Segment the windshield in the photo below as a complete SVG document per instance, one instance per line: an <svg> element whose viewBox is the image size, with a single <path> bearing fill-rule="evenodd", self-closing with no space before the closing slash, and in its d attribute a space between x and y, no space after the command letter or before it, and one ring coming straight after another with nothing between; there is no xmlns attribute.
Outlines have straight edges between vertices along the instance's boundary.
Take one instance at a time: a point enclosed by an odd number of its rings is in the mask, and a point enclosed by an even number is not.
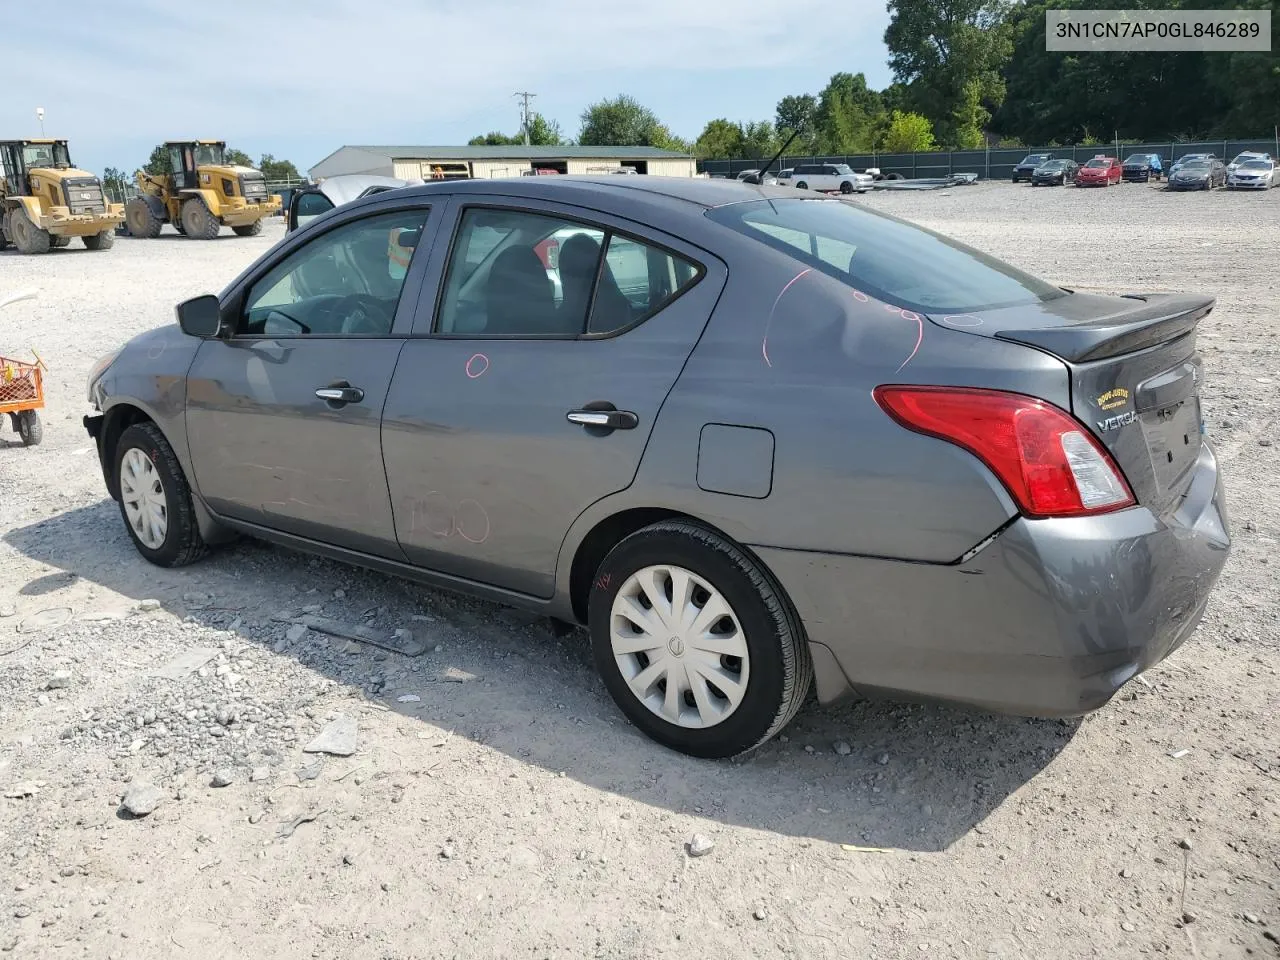
<svg viewBox="0 0 1280 960"><path fill-rule="evenodd" d="M1110 161L1105 159L1092 159L1085 165L1090 168L1105 168L1110 165Z"/></svg>
<svg viewBox="0 0 1280 960"><path fill-rule="evenodd" d="M195 161L198 166L219 166L224 165L225 148L221 143L216 144L195 144Z"/></svg>
<svg viewBox="0 0 1280 960"><path fill-rule="evenodd" d="M1193 161L1185 162L1182 166L1183 171L1191 171L1207 169L1209 165L1207 161L1201 160L1195 160Z"/></svg>
<svg viewBox="0 0 1280 960"><path fill-rule="evenodd" d="M840 164L835 166L836 173L839 175L850 175L854 174L853 169L846 164Z"/></svg>
<svg viewBox="0 0 1280 960"><path fill-rule="evenodd" d="M1064 291L961 243L890 215L834 200L783 199L740 202L708 210L707 217L779 251L862 292L894 305L925 313L961 313L1049 300L1065 295Z"/></svg>
<svg viewBox="0 0 1280 960"><path fill-rule="evenodd" d="M1242 153L1234 159L1233 163L1238 164L1246 163L1252 161L1263 159L1256 154L1250 153Z"/></svg>
<svg viewBox="0 0 1280 960"><path fill-rule="evenodd" d="M1124 162L1126 164L1141 164L1148 163L1150 159L1149 155L1138 154L1129 156Z"/></svg>
<svg viewBox="0 0 1280 960"><path fill-rule="evenodd" d="M1250 170L1269 170L1271 167L1271 161L1252 159L1242 162L1239 169Z"/></svg>
<svg viewBox="0 0 1280 960"><path fill-rule="evenodd" d="M1051 160L1053 161L1048 161L1041 165L1039 169L1051 170L1060 169L1065 166L1065 160Z"/></svg>
<svg viewBox="0 0 1280 960"><path fill-rule="evenodd" d="M55 167L71 167L67 145L63 143L30 143L23 146L24 165L29 168L38 167L50 168Z"/></svg>
<svg viewBox="0 0 1280 960"><path fill-rule="evenodd" d="M1047 159L1047 155L1029 155L1021 162L1024 164L1037 164L1042 162Z"/></svg>

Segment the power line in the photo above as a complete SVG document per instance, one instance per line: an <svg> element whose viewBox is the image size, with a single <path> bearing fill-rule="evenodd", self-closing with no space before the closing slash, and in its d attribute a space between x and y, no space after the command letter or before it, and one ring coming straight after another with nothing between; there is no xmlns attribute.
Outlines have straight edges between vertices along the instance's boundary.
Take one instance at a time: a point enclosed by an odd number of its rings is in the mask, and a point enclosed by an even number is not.
<svg viewBox="0 0 1280 960"><path fill-rule="evenodd" d="M530 101L536 94L525 91L516 92L513 96L522 100L521 119L521 123L526 147L530 146L530 124L531 120Z"/></svg>

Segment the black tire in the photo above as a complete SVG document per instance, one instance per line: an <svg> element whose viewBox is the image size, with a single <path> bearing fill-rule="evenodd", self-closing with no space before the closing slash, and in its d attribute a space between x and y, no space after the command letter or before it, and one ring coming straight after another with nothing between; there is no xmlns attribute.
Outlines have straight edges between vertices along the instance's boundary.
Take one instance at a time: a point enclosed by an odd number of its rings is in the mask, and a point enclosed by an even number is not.
<svg viewBox="0 0 1280 960"><path fill-rule="evenodd" d="M665 521L648 526L623 540L609 552L595 574L588 605L588 618L595 662L608 691L628 719L650 738L670 748L696 757L716 759L738 756L761 745L790 723L809 693L813 677L813 666L803 628L782 590L769 573L739 547L704 526L684 521ZM749 669L746 693L738 707L723 720L706 728L684 728L659 717L634 695L615 660L609 633L615 596L635 572L654 564L676 564L696 574L720 591L736 615L748 649Z"/></svg>
<svg viewBox="0 0 1280 960"><path fill-rule="evenodd" d="M47 253L51 247L52 239L49 233L33 224L23 207L19 206L12 210L9 216L9 233L16 248L23 254L38 254Z"/></svg>
<svg viewBox="0 0 1280 960"><path fill-rule="evenodd" d="M89 250L93 251L106 250L112 248L114 244L114 232L110 229L98 234L83 237L84 246Z"/></svg>
<svg viewBox="0 0 1280 960"><path fill-rule="evenodd" d="M13 425L22 442L26 446L36 446L40 444L43 438L43 426L36 410L25 410L12 415Z"/></svg>
<svg viewBox="0 0 1280 960"><path fill-rule="evenodd" d="M120 511L125 528L139 553L149 562L162 567L177 567L189 564L203 557L208 551L197 524L191 491L177 456L159 428L149 421L128 427L121 435L114 450L112 467L114 484L119 496ZM158 548L152 549L141 542L129 521L120 484L122 462L127 451L137 448L154 464L161 483L165 499L167 526L165 538Z"/></svg>
<svg viewBox="0 0 1280 960"><path fill-rule="evenodd" d="M808 189L807 183L803 181L796 182L796 189Z"/></svg>
<svg viewBox="0 0 1280 960"><path fill-rule="evenodd" d="M55 249L58 248L64 248L69 246L72 238L65 236L51 236L50 241L50 247Z"/></svg>
<svg viewBox="0 0 1280 960"><path fill-rule="evenodd" d="M232 227L234 234L243 237L250 237L259 235L262 231L263 223L261 219L251 224Z"/></svg>
<svg viewBox="0 0 1280 960"><path fill-rule="evenodd" d="M211 240L216 238L220 230L220 224L212 215L202 200L197 197L191 197L184 202L181 209L182 232L187 236L194 239Z"/></svg>
<svg viewBox="0 0 1280 960"><path fill-rule="evenodd" d="M906 179L904 175L897 173L890 173L885 176L885 179L893 181L900 181Z"/></svg>
<svg viewBox="0 0 1280 960"><path fill-rule="evenodd" d="M849 194L854 192L854 186L848 181L842 181L839 189L842 194Z"/></svg>
<svg viewBox="0 0 1280 960"><path fill-rule="evenodd" d="M156 217L149 204L143 199L139 197L133 197L125 205L126 224L131 235L135 237L151 239L158 237L162 226L162 220Z"/></svg>

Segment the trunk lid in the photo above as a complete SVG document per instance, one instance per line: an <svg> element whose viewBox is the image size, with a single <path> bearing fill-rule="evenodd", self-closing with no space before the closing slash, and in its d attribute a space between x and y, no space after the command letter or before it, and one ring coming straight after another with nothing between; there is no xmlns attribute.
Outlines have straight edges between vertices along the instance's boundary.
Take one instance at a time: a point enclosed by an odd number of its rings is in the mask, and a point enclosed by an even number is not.
<svg viewBox="0 0 1280 960"><path fill-rule="evenodd" d="M1109 450L1126 476L1138 501L1160 515L1177 506L1188 486L1203 443L1200 391L1203 364L1196 347L1196 325L1215 307L1213 297L1156 294L1115 297L1073 293L1029 307L1006 308L963 316L930 317L938 325L1035 347L1066 362L1071 380L1072 411Z"/></svg>

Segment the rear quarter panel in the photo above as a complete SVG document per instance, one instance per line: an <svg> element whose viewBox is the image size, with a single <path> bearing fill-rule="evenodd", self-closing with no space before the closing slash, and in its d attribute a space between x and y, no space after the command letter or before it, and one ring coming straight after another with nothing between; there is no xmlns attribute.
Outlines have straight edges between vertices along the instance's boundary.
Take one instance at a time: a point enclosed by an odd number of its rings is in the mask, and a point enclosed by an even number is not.
<svg viewBox="0 0 1280 960"><path fill-rule="evenodd" d="M664 405L634 483L628 491L596 504L584 521L624 507L657 506L697 515L745 544L947 563L953 562L1017 514L1006 490L976 458L952 445L906 431L889 418L871 397L876 385L892 383L928 383L985 386L1033 393L1069 409L1069 382L1064 364L1035 350L944 329L860 293L773 250L734 234L718 239L717 253L729 264L729 282L697 347ZM774 437L773 477L755 487L770 490L765 498L714 493L698 488L699 435L708 423L768 430Z"/></svg>

